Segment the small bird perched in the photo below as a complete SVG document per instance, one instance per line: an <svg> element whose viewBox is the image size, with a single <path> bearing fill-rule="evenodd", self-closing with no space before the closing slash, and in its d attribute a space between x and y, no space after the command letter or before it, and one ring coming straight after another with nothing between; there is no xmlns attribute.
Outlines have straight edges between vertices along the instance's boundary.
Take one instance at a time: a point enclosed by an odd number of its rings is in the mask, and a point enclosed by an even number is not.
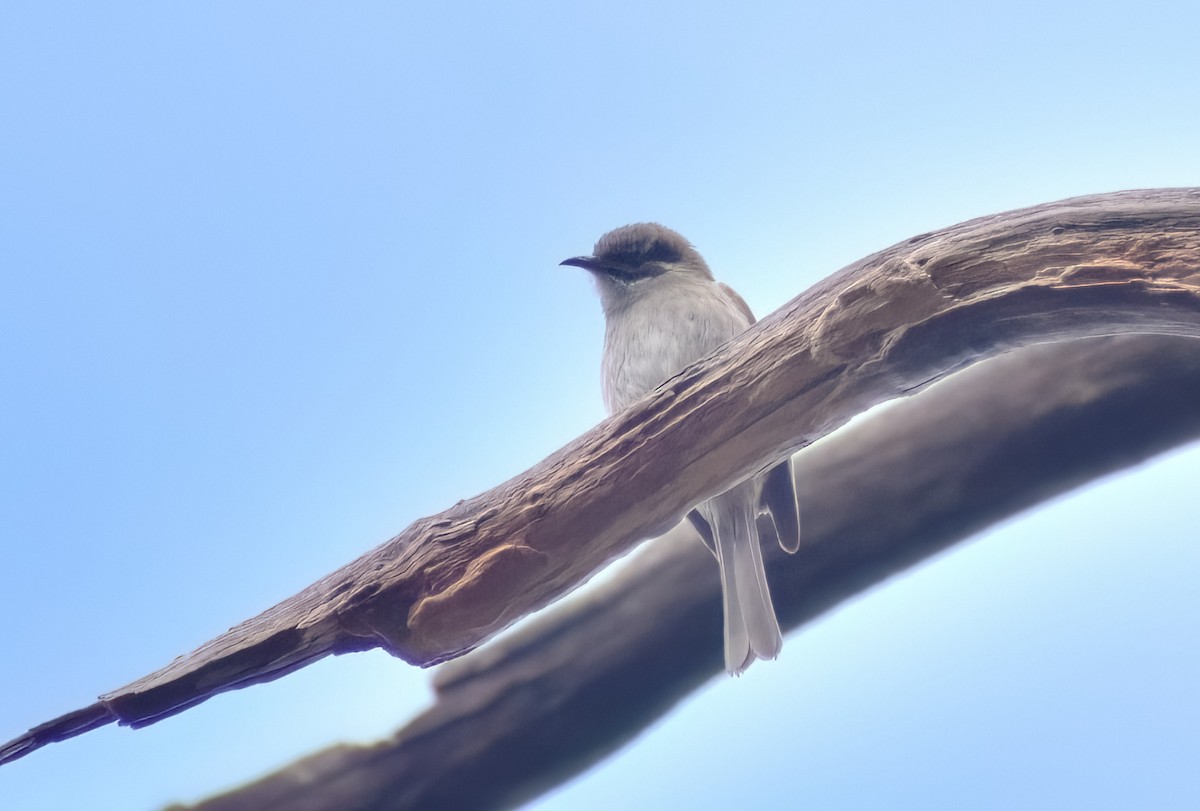
<svg viewBox="0 0 1200 811"><path fill-rule="evenodd" d="M569 258L560 263L589 270L596 282L607 324L602 366L603 397L609 414L622 410L690 364L706 356L753 324L755 319L743 299L729 287L716 281L703 258L683 236L656 223L627 224L600 237L592 255ZM768 471L744 481L697 506L687 516L718 561L723 589L726 670L739 675L757 658L775 659L782 648L782 637L767 585L759 538L774 536L786 551L795 552L799 544L799 515L789 458Z"/></svg>

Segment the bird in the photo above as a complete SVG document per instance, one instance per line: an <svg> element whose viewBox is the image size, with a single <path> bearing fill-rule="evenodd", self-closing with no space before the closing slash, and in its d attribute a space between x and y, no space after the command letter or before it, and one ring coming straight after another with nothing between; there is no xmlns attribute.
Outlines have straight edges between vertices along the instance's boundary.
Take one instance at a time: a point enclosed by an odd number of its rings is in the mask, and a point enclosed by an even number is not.
<svg viewBox="0 0 1200 811"><path fill-rule="evenodd" d="M679 233L657 223L633 223L608 232L597 241L591 255L572 256L559 264L586 269L595 281L605 319L605 335L601 366L602 391L606 410L612 415L631 405L689 365L707 356L755 322L749 306L731 287L717 281L697 249ZM760 543L775 540L791 554L799 548L800 521L791 462L789 457L763 473L756 474L694 507L686 516L718 562L723 598L725 669L732 675L740 675L757 659L776 659L782 649L782 636L768 587Z"/></svg>

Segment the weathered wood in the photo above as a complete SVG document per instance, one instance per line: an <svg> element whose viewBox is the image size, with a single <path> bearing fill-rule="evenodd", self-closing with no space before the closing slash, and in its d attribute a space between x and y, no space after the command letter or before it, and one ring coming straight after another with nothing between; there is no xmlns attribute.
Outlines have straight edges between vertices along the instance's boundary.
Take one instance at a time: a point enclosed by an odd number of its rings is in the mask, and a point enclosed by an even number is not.
<svg viewBox="0 0 1200 811"><path fill-rule="evenodd" d="M1200 340L1150 336L1123 336L1034 347L983 363L797 454L797 481L807 499L803 545L795 558L774 552L768 560L776 606L785 626L793 628L881 580L1026 507L1200 435ZM704 681L722 671L720 587L714 562L685 524L634 557L615 579L596 590L562 602L533 623L447 666L438 674L436 703L390 739L371 746L339 746L318 753L248 785L190 807L192 811L370 811L435 808L476 809L510 807L570 778L626 741Z"/></svg>
<svg viewBox="0 0 1200 811"><path fill-rule="evenodd" d="M152 722L220 692L279 677L322 656L378 646L414 664L430 665L468 651L518 618L556 599L639 541L663 532L694 503L839 426L872 404L915 391L975 360L1025 344L1121 332L1142 332L1200 336L1200 189L1171 189L1100 194L988 217L918 237L856 263L804 293L708 359L682 372L642 402L605 422L524 474L438 515L418 521L395 538L298 594L147 677L100 698L111 719L136 726ZM52 723L0 750L1 761L78 731Z"/></svg>

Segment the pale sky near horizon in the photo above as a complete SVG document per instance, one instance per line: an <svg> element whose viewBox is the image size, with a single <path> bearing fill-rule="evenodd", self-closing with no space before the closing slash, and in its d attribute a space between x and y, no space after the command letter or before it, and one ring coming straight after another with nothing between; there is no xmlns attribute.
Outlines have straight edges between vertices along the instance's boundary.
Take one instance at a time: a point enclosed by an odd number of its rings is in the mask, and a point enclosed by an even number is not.
<svg viewBox="0 0 1200 811"><path fill-rule="evenodd" d="M408 524L521 472L599 421L600 309L585 273L557 263L587 250L604 230L653 219L682 231L762 316L845 264L910 236L977 216L1086 193L1200 184L1200 11L1194 3L904 4L509 3L505 4L117 3L9 3L0 14L0 566L0 739L6 739L154 670L366 551ZM1196 508L1200 447L1193 445L1015 518L787 637L783 657L736 680L717 679L615 757L533 806L538 809L707 808L931 809L1192 808L1200 804L1200 733ZM104 728L0 768L0 808L150 810L204 798L336 741L370 741L390 733L429 701L429 674L375 652L325 660L276 682L225 695L143 730Z"/></svg>

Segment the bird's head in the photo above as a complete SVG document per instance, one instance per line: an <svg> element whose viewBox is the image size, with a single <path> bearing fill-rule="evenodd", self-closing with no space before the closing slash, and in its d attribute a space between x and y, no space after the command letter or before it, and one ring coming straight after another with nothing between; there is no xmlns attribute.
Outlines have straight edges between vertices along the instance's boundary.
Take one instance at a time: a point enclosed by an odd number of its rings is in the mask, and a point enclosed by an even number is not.
<svg viewBox="0 0 1200 811"><path fill-rule="evenodd" d="M609 287L627 287L643 281L668 275L712 280L713 276L704 260L692 245L679 233L655 223L638 223L621 227L604 234L595 245L593 255L568 258L559 264L583 268L592 273L601 287L602 293Z"/></svg>

